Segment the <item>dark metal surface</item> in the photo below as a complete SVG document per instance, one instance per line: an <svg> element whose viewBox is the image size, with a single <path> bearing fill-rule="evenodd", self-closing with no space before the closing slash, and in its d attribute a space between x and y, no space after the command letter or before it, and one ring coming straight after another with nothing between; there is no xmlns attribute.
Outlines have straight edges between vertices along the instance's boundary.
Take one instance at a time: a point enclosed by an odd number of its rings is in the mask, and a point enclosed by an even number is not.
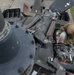
<svg viewBox="0 0 74 75"><path fill-rule="evenodd" d="M46 37L49 39L50 36L52 36L54 28L55 28L56 22L57 21L52 21L52 22L47 32Z"/></svg>
<svg viewBox="0 0 74 75"><path fill-rule="evenodd" d="M56 0L49 6L51 7L49 7L52 11L61 13L65 11L74 5L74 0Z"/></svg>
<svg viewBox="0 0 74 75"><path fill-rule="evenodd" d="M41 0L35 0L32 10L32 12L38 13L36 12L40 13L41 11Z"/></svg>
<svg viewBox="0 0 74 75"><path fill-rule="evenodd" d="M47 17L43 17L39 23L37 24L36 25L37 28L41 30L45 35L48 29L48 26L49 28L52 20L49 16Z"/></svg>
<svg viewBox="0 0 74 75"><path fill-rule="evenodd" d="M50 27L51 21L50 17L43 17L40 22L37 23L33 28L33 30L35 30L34 36L40 41L43 43L45 42L43 41L47 38L45 36L48 29Z"/></svg>
<svg viewBox="0 0 74 75"><path fill-rule="evenodd" d="M1 9L0 11L0 33L2 31L5 25L5 22L3 16L1 12Z"/></svg>
<svg viewBox="0 0 74 75"><path fill-rule="evenodd" d="M33 21L30 22L30 24L27 24L29 25L25 28L30 28L34 26L37 22L41 20L40 17L35 17Z"/></svg>
<svg viewBox="0 0 74 75"><path fill-rule="evenodd" d="M7 9L3 11L3 17L4 17L6 21L13 22L20 20L21 20L20 17L21 13L20 15L20 9L19 8L16 8L12 9ZM10 20L10 18L11 18L11 19Z"/></svg>
<svg viewBox="0 0 74 75"><path fill-rule="evenodd" d="M26 32L27 31L22 28L18 28L18 26L14 26L16 27L12 27L12 31L13 31L11 35L8 39L8 41L7 39L4 43L3 41L3 45L4 46L0 45L1 48L0 49L1 54L0 52L0 56L2 56L1 59L3 61L0 61L0 74L3 75L19 75L18 69L19 71L20 67L21 69L22 67L24 72L32 62L35 54L35 44L32 42L34 41L32 35L30 35L30 34Z"/></svg>
<svg viewBox="0 0 74 75"><path fill-rule="evenodd" d="M15 57L18 53L18 52L20 49L20 44L18 39L14 33L14 31L10 32L11 33L7 36L9 37L7 37L3 40L0 42L0 64L2 64L8 62L14 58L15 58Z"/></svg>

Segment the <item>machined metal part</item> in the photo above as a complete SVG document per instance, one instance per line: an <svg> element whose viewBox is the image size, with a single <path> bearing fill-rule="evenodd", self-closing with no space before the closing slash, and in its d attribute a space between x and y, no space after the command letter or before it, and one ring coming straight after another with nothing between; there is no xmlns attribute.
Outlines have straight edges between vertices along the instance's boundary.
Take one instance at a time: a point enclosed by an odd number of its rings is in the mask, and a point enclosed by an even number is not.
<svg viewBox="0 0 74 75"><path fill-rule="evenodd" d="M41 0L35 0L32 10L32 12L37 13L41 13Z"/></svg>
<svg viewBox="0 0 74 75"><path fill-rule="evenodd" d="M48 38L49 40L49 38L52 34L56 24L55 25L55 21L52 21L51 25L48 30L46 36Z"/></svg>
<svg viewBox="0 0 74 75"><path fill-rule="evenodd" d="M7 9L3 11L3 17L4 17L6 21L13 23L17 21L21 20L21 15L20 8L15 8L13 9Z"/></svg>
<svg viewBox="0 0 74 75"><path fill-rule="evenodd" d="M38 16L39 17L35 17L35 18L26 28L28 29L34 26L37 22L41 20L42 19Z"/></svg>
<svg viewBox="0 0 74 75"><path fill-rule="evenodd" d="M1 12L1 9L0 11L0 33L2 31L5 25L5 22L3 16Z"/></svg>
<svg viewBox="0 0 74 75"><path fill-rule="evenodd" d="M61 13L65 11L74 5L74 0L64 0L66 1L62 0L63 1L59 0L55 0L50 6L49 9L53 12L57 12Z"/></svg>
<svg viewBox="0 0 74 75"><path fill-rule="evenodd" d="M5 22L5 26L0 34L0 41L1 41L7 37L9 35L11 28L10 24L6 21Z"/></svg>
<svg viewBox="0 0 74 75"><path fill-rule="evenodd" d="M5 17L4 18L10 22L14 22L13 23L11 26L6 20L5 22L1 14L1 11L0 13L0 23L1 21L0 30L0 74L3 75L66 75L67 71L69 72L70 70L72 71L74 70L74 66L73 63L69 64L63 64L61 65L59 61L60 61L57 56L56 58L57 50L54 50L54 47L56 42L55 38L55 34L56 30L60 29L60 27L67 23L69 23L62 20L56 20L59 19L58 17L61 13L69 8L74 5L74 1L72 0L55 0L51 5L49 9L44 12L46 13L41 13L42 9L41 2L45 1L43 0L35 0L35 2L32 10L34 13L29 12L29 8L28 6L24 4L23 11L23 12L20 16L20 9L9 9L10 10L6 12L8 13L3 13L6 15L4 15ZM61 57L62 57L61 53L63 54L68 56L71 62L73 61L72 56L74 54L72 50L62 53L63 52L58 51L58 55ZM60 3L61 1L61 5ZM14 11L16 10L16 12ZM1 18L2 17L2 20Z"/></svg>
<svg viewBox="0 0 74 75"><path fill-rule="evenodd" d="M12 26L2 18L2 22L5 22L4 27L5 28L1 28L2 30L0 34L0 74L3 75L19 75L24 73L25 71L26 75L29 75L32 69L34 62L33 64L35 53L35 43L33 37L30 33L27 33L26 29L25 29L21 27L16 25ZM26 71L30 70L29 71L29 72Z"/></svg>
<svg viewBox="0 0 74 75"><path fill-rule="evenodd" d="M39 23L37 24L36 25L37 28L41 30L44 34L45 35L48 29L49 26L50 28L51 21L52 21L49 16L47 17L43 17Z"/></svg>
<svg viewBox="0 0 74 75"><path fill-rule="evenodd" d="M33 27L33 31L34 29L35 31L34 35L40 42L45 43L46 37L45 36L48 29L50 27L51 21L50 17L43 17L40 22L39 22Z"/></svg>
<svg viewBox="0 0 74 75"><path fill-rule="evenodd" d="M0 63L0 67L1 65L0 70L0 74L3 75L3 74L6 75L10 75L10 74L14 75L18 75L23 73L29 66L29 65L33 63L32 61L34 61L33 58L34 60L35 50L35 44L31 42L33 41L34 42L33 38L30 34L26 33L26 31L24 29L20 28L16 28L16 26L14 27L12 27L12 32L11 32L9 37L7 38L6 36L7 39L4 41L3 39L4 43L3 41L1 45L0 43L0 60L1 58ZM22 70L21 73L20 73L17 71L21 68L23 68L23 72Z"/></svg>

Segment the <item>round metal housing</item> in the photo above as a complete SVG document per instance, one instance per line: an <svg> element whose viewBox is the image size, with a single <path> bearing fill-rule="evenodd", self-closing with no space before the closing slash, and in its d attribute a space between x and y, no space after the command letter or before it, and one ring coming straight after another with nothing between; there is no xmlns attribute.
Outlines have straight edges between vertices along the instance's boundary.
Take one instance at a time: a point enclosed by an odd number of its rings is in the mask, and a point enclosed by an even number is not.
<svg viewBox="0 0 74 75"><path fill-rule="evenodd" d="M27 70L25 69L29 69L28 68L33 62L35 54L35 45L34 40L31 34L21 27L17 26L11 26L10 31L8 35L9 36L4 37L6 38L1 41L0 42L0 75L20 75L21 74L25 71Z"/></svg>

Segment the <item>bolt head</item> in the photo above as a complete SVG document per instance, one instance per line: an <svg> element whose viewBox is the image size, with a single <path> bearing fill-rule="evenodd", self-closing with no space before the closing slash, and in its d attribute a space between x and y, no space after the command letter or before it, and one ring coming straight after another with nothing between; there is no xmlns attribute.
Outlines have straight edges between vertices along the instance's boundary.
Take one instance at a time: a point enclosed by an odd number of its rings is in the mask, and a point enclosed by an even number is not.
<svg viewBox="0 0 74 75"><path fill-rule="evenodd" d="M18 71L18 73L21 73L25 70L23 68L19 68Z"/></svg>

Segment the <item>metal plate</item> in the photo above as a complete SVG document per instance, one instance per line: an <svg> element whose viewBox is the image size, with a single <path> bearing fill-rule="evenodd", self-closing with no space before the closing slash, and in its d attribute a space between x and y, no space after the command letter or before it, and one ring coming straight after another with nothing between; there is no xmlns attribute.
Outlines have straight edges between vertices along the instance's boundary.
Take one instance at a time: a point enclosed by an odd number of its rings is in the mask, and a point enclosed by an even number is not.
<svg viewBox="0 0 74 75"><path fill-rule="evenodd" d="M52 11L61 13L65 11L74 5L74 0L56 0L51 4L50 8Z"/></svg>
<svg viewBox="0 0 74 75"><path fill-rule="evenodd" d="M0 75L20 75L18 71L18 70L22 68L24 72L26 70L32 62L35 55L35 47L34 40L31 34L27 32L26 31L26 30L21 27L19 28L14 27L16 28L12 27L12 29L14 33L15 35L16 33L16 36L19 41L20 45L20 49L16 57L12 60L6 63L2 64L0 64ZM14 38L14 35L13 36ZM11 43L10 42L10 44L11 44ZM9 47L9 44L8 45Z"/></svg>

